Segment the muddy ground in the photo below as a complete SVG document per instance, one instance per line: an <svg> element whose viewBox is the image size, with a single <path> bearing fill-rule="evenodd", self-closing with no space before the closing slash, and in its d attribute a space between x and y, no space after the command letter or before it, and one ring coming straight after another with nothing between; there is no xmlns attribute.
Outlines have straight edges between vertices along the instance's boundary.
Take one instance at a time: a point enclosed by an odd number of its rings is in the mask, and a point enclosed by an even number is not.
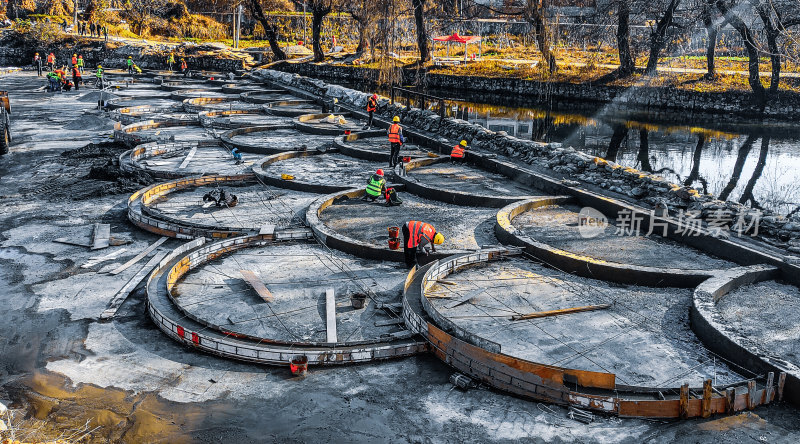
<svg viewBox="0 0 800 444"><path fill-rule="evenodd" d="M18 140L0 163L0 313L0 401L12 408L15 424L22 424L27 441L50 439L89 425L88 443L189 442L449 442L640 442L795 443L800 439L797 409L782 404L732 416L680 422L643 421L601 417L587 425L568 419L564 408L524 400L486 389L459 392L448 383L450 368L431 355L365 365L312 369L304 379L293 379L286 368L258 366L221 359L185 348L163 335L146 316L141 288L134 291L111 322L98 322L98 316L127 279L99 272L108 265L123 263L159 237L133 227L125 217L128 192L76 200L51 192L76 187L99 190L111 182L84 178L65 166L61 152L108 140L112 123L107 121L108 129L65 130L66 125L78 119L103 118L76 94L51 95L35 90L45 83L29 72L1 76L0 85L10 91L14 110L12 128ZM133 243L100 251L52 242L62 236L87 236L94 222L111 223L113 235L129 237ZM89 268L80 268L91 259L124 249L116 258ZM172 249L181 243L171 239L163 247ZM21 188L34 191L20 196Z"/></svg>

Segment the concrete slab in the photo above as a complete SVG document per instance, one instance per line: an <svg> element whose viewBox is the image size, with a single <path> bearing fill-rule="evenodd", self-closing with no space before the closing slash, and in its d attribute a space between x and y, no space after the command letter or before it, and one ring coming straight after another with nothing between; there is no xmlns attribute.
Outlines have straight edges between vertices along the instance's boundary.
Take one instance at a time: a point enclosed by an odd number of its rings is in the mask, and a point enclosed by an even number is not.
<svg viewBox="0 0 800 444"><path fill-rule="evenodd" d="M138 136L147 141L167 140L182 141L214 140L214 136L205 128L199 126L168 126L131 132L130 134Z"/></svg>
<svg viewBox="0 0 800 444"><path fill-rule="evenodd" d="M426 185L441 189L463 192L480 196L522 196L545 195L544 191L518 183L505 176L484 170L465 164L439 163L414 169L408 172L407 177L411 180Z"/></svg>
<svg viewBox="0 0 800 444"><path fill-rule="evenodd" d="M260 131L236 135L231 137L231 141L235 144L255 145L259 147L280 150L293 150L299 147L304 146L310 150L316 149L331 143L334 137L330 136L314 136L292 129L276 129L274 130Z"/></svg>
<svg viewBox="0 0 800 444"><path fill-rule="evenodd" d="M343 144L349 146L359 149L377 153L385 153L388 155L390 152L390 144L386 136L376 137L361 138L351 141L344 141ZM401 149L400 154L402 156L423 156L426 154L419 145L411 143L405 143Z"/></svg>
<svg viewBox="0 0 800 444"><path fill-rule="evenodd" d="M729 327L746 337L766 355L778 357L800 367L800 288L774 281L767 281L738 288L722 297L715 307L715 311Z"/></svg>
<svg viewBox="0 0 800 444"><path fill-rule="evenodd" d="M194 155L181 171L190 174L213 173L225 175L234 175L248 172L255 161L262 157L258 155L242 153L242 163L236 165L229 150L222 147L198 147ZM178 171L189 150L185 150L156 156L141 160L140 163L150 169L162 171Z"/></svg>
<svg viewBox="0 0 800 444"><path fill-rule="evenodd" d="M333 184L356 187L365 186L368 179L379 168L387 168L382 162L373 162L354 158L340 154L331 153L328 154L302 157L284 160L269 165L263 170L268 174L278 176L282 174L294 175L296 180L314 184Z"/></svg>
<svg viewBox="0 0 800 444"><path fill-rule="evenodd" d="M522 258L484 264L457 272L446 278L457 285L436 285L429 291L453 298L430 298L431 303L445 316L458 325L486 339L500 343L502 353L540 363L585 370L609 372L617 375L617 384L669 387L676 387L686 382L698 387L704 379L712 378L719 384L741 380L741 376L713 357L701 344L689 327L687 314L691 301L691 290L619 286L577 277L540 266ZM611 302L610 309L522 321L510 321L512 315ZM468 302L456 305L451 302L460 297L469 298Z"/></svg>
<svg viewBox="0 0 800 444"><path fill-rule="evenodd" d="M250 185L246 186L226 186L222 188L238 196L239 202L236 207L230 208L211 206L204 208L203 195L213 190L212 186L179 191L168 195L150 206L165 215L179 220L206 226L219 227L254 228L269 224L281 226L293 226L302 225L302 215L308 204L319 196L315 194L286 190L260 185Z"/></svg>
<svg viewBox="0 0 800 444"><path fill-rule="evenodd" d="M543 207L520 214L511 223L525 235L554 247L578 254L609 261L642 266L693 269L724 269L735 266L732 262L716 258L685 245L656 235L647 236L639 235L616 235L615 217L609 217L610 225L595 237L585 239L579 231L578 222L580 207L575 205Z"/></svg>
<svg viewBox="0 0 800 444"><path fill-rule="evenodd" d="M495 209L464 207L452 205L421 198L407 193L399 193L403 203L399 206L387 207L381 203L368 202L358 199L345 200L331 205L320 214L320 220L332 229L354 239L376 245L385 246L388 241L387 227L399 226L410 220L418 220L430 223L446 237L441 249L476 249L483 245L494 245L498 243L493 233Z"/></svg>
<svg viewBox="0 0 800 444"><path fill-rule="evenodd" d="M180 307L193 315L233 332L283 341L327 342L326 290L334 289L336 328L339 342L348 342L377 340L382 335L402 330L404 325L375 326L375 321L392 319L384 310L376 309L375 301L398 302L407 271L393 263L363 260L340 252L333 252L316 244L282 244L238 251L193 270L177 285L176 300ZM269 289L273 296L272 302L265 303L240 276L241 269L252 270ZM352 295L367 292L376 300L367 299L367 307L355 310L349 300Z"/></svg>

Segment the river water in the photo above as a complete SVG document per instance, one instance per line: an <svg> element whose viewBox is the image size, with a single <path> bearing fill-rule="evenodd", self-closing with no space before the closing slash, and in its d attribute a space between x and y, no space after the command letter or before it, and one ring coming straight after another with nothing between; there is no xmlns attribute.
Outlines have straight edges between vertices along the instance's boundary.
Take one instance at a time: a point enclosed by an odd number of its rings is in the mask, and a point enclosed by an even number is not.
<svg viewBox="0 0 800 444"><path fill-rule="evenodd" d="M629 111L592 104L519 101L522 99L488 95L466 100L450 99L445 101L447 115L469 121L495 131L503 131L522 139L560 143L621 164L656 173L675 183L693 186L702 192L712 193L720 198L740 202L786 214L796 210L800 204L800 122L766 122L738 117L704 114ZM451 92L429 92L440 96L453 97ZM402 104L406 99L397 98Z"/></svg>

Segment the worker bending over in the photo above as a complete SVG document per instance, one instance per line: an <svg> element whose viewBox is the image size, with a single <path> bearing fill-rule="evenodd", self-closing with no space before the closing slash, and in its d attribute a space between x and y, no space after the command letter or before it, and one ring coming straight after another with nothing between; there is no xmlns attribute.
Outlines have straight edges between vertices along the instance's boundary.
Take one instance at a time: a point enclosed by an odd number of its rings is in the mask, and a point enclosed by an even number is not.
<svg viewBox="0 0 800 444"><path fill-rule="evenodd" d="M466 140L461 140L460 144L453 147L450 156L452 162L463 162L465 158L465 151L467 148L467 144Z"/></svg>
<svg viewBox="0 0 800 444"><path fill-rule="evenodd" d="M364 200L369 200L374 202L378 197L385 195L386 191L386 181L384 175L383 169L378 169L368 180L367 185L365 191Z"/></svg>
<svg viewBox="0 0 800 444"><path fill-rule="evenodd" d="M405 141L401 127L399 124L400 120L399 116L393 116L393 122L388 131L388 139L391 145L390 160L389 164L390 168L393 168L400 163L399 154L402 146Z"/></svg>
<svg viewBox="0 0 800 444"><path fill-rule="evenodd" d="M132 56L128 56L126 63L127 67L128 74L133 74L134 68L134 61L132 60Z"/></svg>
<svg viewBox="0 0 800 444"><path fill-rule="evenodd" d="M402 230L404 241L405 264L410 268L414 266L417 262L416 256L418 252L427 255L429 250L435 252L435 245L441 245L444 240L444 236L436 231L433 225L418 221L409 221L403 225Z"/></svg>

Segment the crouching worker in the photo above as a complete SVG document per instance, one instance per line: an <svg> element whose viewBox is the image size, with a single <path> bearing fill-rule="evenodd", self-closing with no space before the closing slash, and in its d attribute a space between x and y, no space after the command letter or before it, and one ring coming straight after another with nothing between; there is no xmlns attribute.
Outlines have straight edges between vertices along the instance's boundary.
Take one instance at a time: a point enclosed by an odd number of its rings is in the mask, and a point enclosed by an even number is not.
<svg viewBox="0 0 800 444"><path fill-rule="evenodd" d="M403 225L402 231L404 242L405 263L408 268L413 267L417 262L417 253L423 253L428 256L429 251L435 252L435 245L440 245L444 242L444 237L441 233L437 233L433 225L418 221L409 221Z"/></svg>
<svg viewBox="0 0 800 444"><path fill-rule="evenodd" d="M238 148L233 148L231 152L236 165L238 165L242 163L242 155L239 151Z"/></svg>
<svg viewBox="0 0 800 444"><path fill-rule="evenodd" d="M392 188L387 188L384 194L385 198L385 206L398 206L402 204L402 201L396 191Z"/></svg>
<svg viewBox="0 0 800 444"><path fill-rule="evenodd" d="M382 169L378 169L368 180L364 196L364 200L369 200L374 202L378 198L386 193L386 182L384 177L384 173Z"/></svg>
<svg viewBox="0 0 800 444"><path fill-rule="evenodd" d="M460 144L453 147L450 156L452 162L463 162L465 158L465 151L467 148L467 144L466 140L461 140Z"/></svg>

